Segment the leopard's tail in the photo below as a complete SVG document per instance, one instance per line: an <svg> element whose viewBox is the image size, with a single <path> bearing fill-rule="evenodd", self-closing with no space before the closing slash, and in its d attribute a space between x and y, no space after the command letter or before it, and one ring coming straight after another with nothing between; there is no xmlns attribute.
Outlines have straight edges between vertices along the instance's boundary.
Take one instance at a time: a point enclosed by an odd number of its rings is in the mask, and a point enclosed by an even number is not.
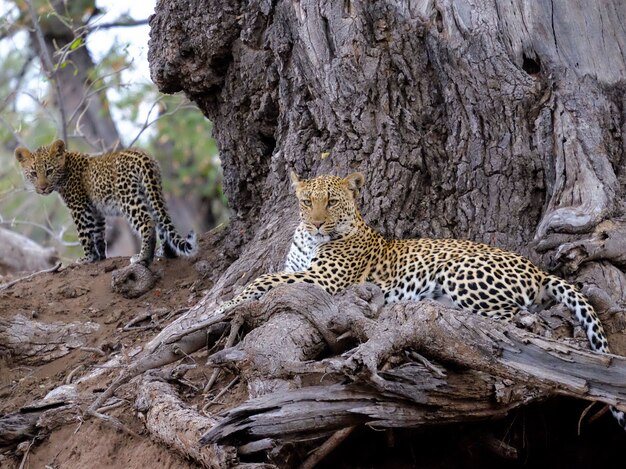
<svg viewBox="0 0 626 469"><path fill-rule="evenodd" d="M160 255L168 258L172 258L182 256L191 256L196 254L198 248L197 243L197 236L193 230L184 239L176 230L172 222L168 212L166 203L163 195L159 165L155 160L150 159L150 164L148 177L144 177L144 183L147 197L157 220L157 231L161 244Z"/></svg>
<svg viewBox="0 0 626 469"><path fill-rule="evenodd" d="M591 347L595 351L603 353L610 353L607 337L602 325L594 309L584 295L579 292L573 285L558 277L551 275L546 275L542 285L545 295L568 307L576 317L578 321L585 331ZM610 410L620 426L626 430L626 414L611 405Z"/></svg>
<svg viewBox="0 0 626 469"><path fill-rule="evenodd" d="M585 332L593 350L604 353L610 353L607 337L605 333L602 325L594 309L583 294L581 294L575 286L558 277L551 275L546 275L543 281L542 286L546 296L553 299L567 307L573 313Z"/></svg>

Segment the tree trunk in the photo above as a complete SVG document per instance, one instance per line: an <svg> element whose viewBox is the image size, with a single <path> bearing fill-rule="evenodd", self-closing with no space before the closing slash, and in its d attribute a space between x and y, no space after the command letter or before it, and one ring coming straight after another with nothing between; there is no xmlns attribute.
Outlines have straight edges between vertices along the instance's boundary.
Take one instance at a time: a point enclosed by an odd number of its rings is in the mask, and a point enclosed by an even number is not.
<svg viewBox="0 0 626 469"><path fill-rule="evenodd" d="M120 137L110 114L105 89L94 81L93 74L95 65L84 42L73 43L81 37L76 33L87 26L82 19L95 8L95 3L69 4L55 0L51 5L56 14L47 11L37 19L42 35L45 50L34 27L31 33L31 45L38 55L44 71L58 86L59 93L54 94L55 86L51 87L58 107L65 116L65 128L59 135L66 133L80 137L82 141L97 151L112 150L120 145Z"/></svg>
<svg viewBox="0 0 626 469"><path fill-rule="evenodd" d="M499 4L484 0L469 4L452 1L402 3L386 2L234 2L188 0L175 3L159 2L151 22L150 62L153 81L165 92L184 91L214 123L225 175L225 189L235 216L230 229L235 235L227 241L242 247L242 254L229 270L222 287L247 272L242 284L261 272L280 268L292 232L284 227L297 224L296 204L286 175L291 168L304 177L325 173L344 174L358 169L367 176L360 203L366 220L389 237L433 236L467 238L494 244L525 254L545 268L563 241L590 237L601 220L623 216L623 81L626 62L619 47L626 39L620 24L626 13L617 1L605 8L578 1L566 8L549 2ZM614 284L607 284L604 275L594 275L599 287L620 302L625 277L608 263L589 262L585 272L608 268L615 276Z"/></svg>
<svg viewBox="0 0 626 469"><path fill-rule="evenodd" d="M220 146L226 192L233 212L228 234L217 247L238 255L193 315L230 296L259 274L281 268L297 219L297 208L287 175L293 169L303 178L328 173L342 175L359 170L367 177L360 204L365 220L386 236L402 238L424 236L466 238L493 244L524 254L548 271L563 263L574 281L582 282L605 323L613 352L624 354L623 313L616 311L626 298L621 248L624 242L623 203L625 189L624 160L626 59L621 52L626 46L626 8L617 0L599 5L587 2L510 2L441 0L397 2L333 1L268 1L182 0L176 3L159 0L151 21L150 60L152 78L163 92L185 92L214 123L214 134ZM192 323L196 315L182 319Z"/></svg>

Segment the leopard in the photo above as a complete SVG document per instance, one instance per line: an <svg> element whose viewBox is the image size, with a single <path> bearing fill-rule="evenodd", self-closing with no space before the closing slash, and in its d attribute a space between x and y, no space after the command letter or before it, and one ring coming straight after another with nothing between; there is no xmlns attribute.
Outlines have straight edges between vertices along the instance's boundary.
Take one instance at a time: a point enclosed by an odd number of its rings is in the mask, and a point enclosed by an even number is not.
<svg viewBox="0 0 626 469"><path fill-rule="evenodd" d="M140 252L129 259L131 264L138 263L148 266L154 261L157 233L160 241L158 255L168 258L194 255L197 250L197 238L193 230L184 239L175 229L168 211L162 188L161 173L158 162L150 155L141 149L133 148L92 155L75 151L68 151L64 140L58 139L47 145L41 146L32 152L28 148L20 146L15 149L15 156L23 172L27 186L32 187L38 194L49 195L56 190L69 210L77 230L84 254L77 263L91 263L106 259L106 243L105 238L106 216L123 215L141 238Z"/></svg>
<svg viewBox="0 0 626 469"><path fill-rule="evenodd" d="M365 222L357 205L359 193L366 180L361 173L353 173L344 178L332 175L323 175L303 181L293 171L290 176L299 206L300 221L295 231L282 272L261 275L245 287L237 296L219 306L221 311L227 311L246 301L259 298L277 285L299 283L315 284L331 294L336 294L351 285L369 282L376 284L382 291L386 304L430 298L456 309L495 319L510 321L520 312L533 310L549 301L555 301L565 305L574 315L584 330L592 350L602 353L610 353L607 336L596 312L588 300L574 285L559 277L542 270L528 259L518 254L492 245L461 239L418 238L414 239L387 239ZM626 429L626 415L611 406L611 411L621 427Z"/></svg>

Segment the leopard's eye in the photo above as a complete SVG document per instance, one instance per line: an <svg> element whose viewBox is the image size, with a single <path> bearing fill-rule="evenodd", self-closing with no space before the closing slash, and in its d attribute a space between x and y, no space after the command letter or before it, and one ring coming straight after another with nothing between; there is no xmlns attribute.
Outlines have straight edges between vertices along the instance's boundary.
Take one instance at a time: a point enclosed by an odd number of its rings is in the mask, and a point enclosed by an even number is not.
<svg viewBox="0 0 626 469"><path fill-rule="evenodd" d="M33 170L29 172L30 176L30 177L35 178L37 177L37 171L35 170Z"/></svg>
<svg viewBox="0 0 626 469"><path fill-rule="evenodd" d="M307 207L311 207L312 205L312 203L310 199L302 199L301 203Z"/></svg>
<svg viewBox="0 0 626 469"><path fill-rule="evenodd" d="M45 171L46 177L47 177L51 176L53 173L53 169L51 168L46 169L46 173Z"/></svg>
<svg viewBox="0 0 626 469"><path fill-rule="evenodd" d="M327 205L329 206L327 207L332 207L338 204L339 200L337 199L329 199Z"/></svg>

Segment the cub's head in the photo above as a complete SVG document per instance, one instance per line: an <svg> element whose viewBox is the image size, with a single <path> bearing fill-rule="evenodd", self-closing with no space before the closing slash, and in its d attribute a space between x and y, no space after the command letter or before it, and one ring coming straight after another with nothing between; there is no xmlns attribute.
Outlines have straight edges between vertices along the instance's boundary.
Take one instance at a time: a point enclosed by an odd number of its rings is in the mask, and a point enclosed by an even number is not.
<svg viewBox="0 0 626 469"><path fill-rule="evenodd" d="M308 180L300 180L296 174L292 172L290 176L299 202L301 220L309 233L314 236L329 236L332 240L352 232L360 217L356 202L359 190L364 185L364 176L360 173L354 173L344 178L328 175L324 175Z"/></svg>
<svg viewBox="0 0 626 469"><path fill-rule="evenodd" d="M46 195L57 189L65 174L65 143L61 140L56 140L50 145L40 147L32 153L27 148L19 147L15 150L15 156L22 168L26 181L33 186L37 193Z"/></svg>

